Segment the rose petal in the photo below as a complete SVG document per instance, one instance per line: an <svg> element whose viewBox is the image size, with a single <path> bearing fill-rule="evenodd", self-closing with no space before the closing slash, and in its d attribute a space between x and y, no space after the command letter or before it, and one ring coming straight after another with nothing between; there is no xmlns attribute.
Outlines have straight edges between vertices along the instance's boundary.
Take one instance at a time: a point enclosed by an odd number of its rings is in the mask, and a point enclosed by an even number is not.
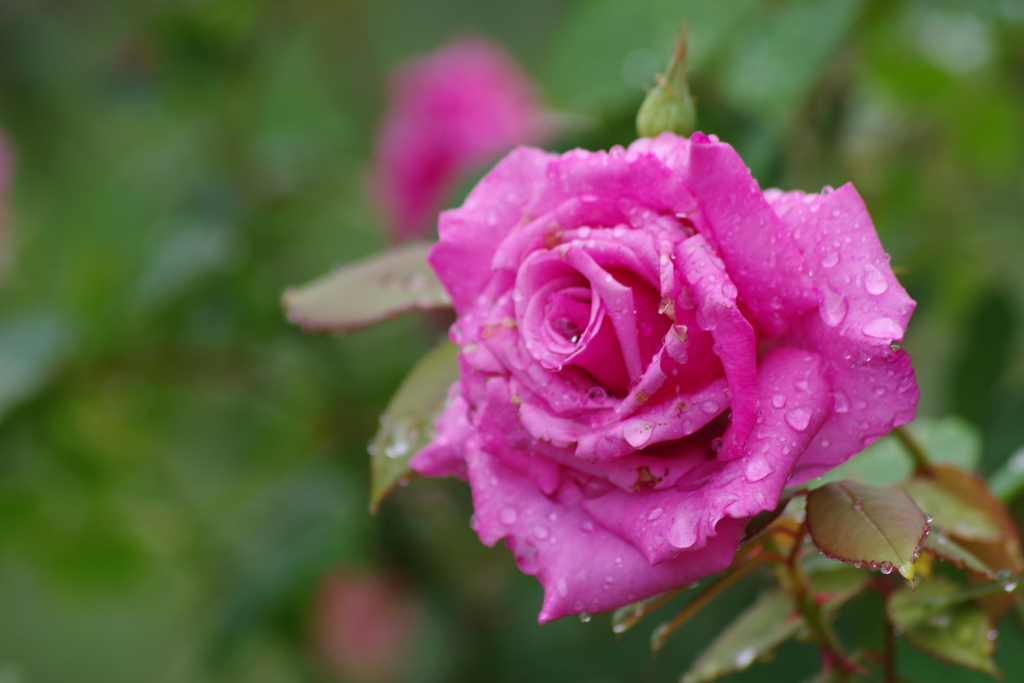
<svg viewBox="0 0 1024 683"><path fill-rule="evenodd" d="M527 479L479 448L470 448L467 458L475 512L475 528L484 544L493 545L502 538L513 552L521 571L537 576L545 592L544 604L537 620L542 624L565 615L609 610L722 570L729 565L743 529L741 524L725 522L718 531L718 535L700 550L681 553L677 559L652 567L634 547L596 525L579 506L580 492L572 485L564 486L557 501L545 496Z"/></svg>
<svg viewBox="0 0 1024 683"><path fill-rule="evenodd" d="M449 404L435 422L435 437L409 460L409 467L423 476L455 476L463 480L467 478L464 456L464 443L475 431L468 419L468 404L459 394L460 383L456 381L448 391Z"/></svg>
<svg viewBox="0 0 1024 683"><path fill-rule="evenodd" d="M712 243L718 250L729 274L745 303L764 327L776 335L782 331L787 323L817 305L814 288L801 255L778 217L765 200L760 189L742 160L731 146L713 141L699 133L691 136L689 184L700 202L700 217Z"/></svg>
<svg viewBox="0 0 1024 683"><path fill-rule="evenodd" d="M689 178L690 156L690 140L670 133L664 133L654 138L641 138L633 142L629 147L630 151L653 154L669 167L680 178ZM712 139L717 140L713 135Z"/></svg>
<svg viewBox="0 0 1024 683"><path fill-rule="evenodd" d="M818 290L819 312L822 320L844 338L846 345L868 348L888 347L891 342L900 340L916 305L899 283L892 271L866 208L853 186L848 183L834 192L818 195L795 192L781 194L776 191L766 195L812 268L814 282Z"/></svg>
<svg viewBox="0 0 1024 683"><path fill-rule="evenodd" d="M700 314L697 320L703 328L710 331L715 340L718 355L722 362L731 393L732 424L719 457L722 461L735 459L743 453L743 445L754 423L758 408L758 385L756 353L756 340L753 329L736 305L737 289L710 246L702 235L696 235L680 243L678 250L678 263L685 277Z"/></svg>
<svg viewBox="0 0 1024 683"><path fill-rule="evenodd" d="M678 481L675 488L631 493L613 490L601 497L586 500L581 504L601 525L637 547L652 564L669 561L683 550L702 548L716 534L724 517L742 520L775 507L793 463L829 414L831 399L828 380L822 374L824 366L817 354L781 346L770 352L761 361L759 392L763 418L751 434L742 458L726 462L712 460L687 472ZM787 397L780 409L771 402L778 395Z"/></svg>
<svg viewBox="0 0 1024 683"><path fill-rule="evenodd" d="M590 255L581 249L570 249L564 256L565 260L585 276L590 282L592 289L602 302L615 330L622 356L631 380L639 379L645 365L639 343L640 331L638 317L638 309L642 307L642 302L638 301L639 292L634 288L629 287L620 282L596 263Z"/></svg>
<svg viewBox="0 0 1024 683"><path fill-rule="evenodd" d="M915 305L894 277L864 204L852 185L847 184L833 192L817 195L771 191L765 194L811 265L820 300L818 316L805 316L786 333L787 342L818 350L825 359L834 385L835 411L799 460L793 476L794 484L804 482L841 463L896 426L911 421L915 415L919 392L907 353L890 349L890 341L901 339Z"/></svg>
<svg viewBox="0 0 1024 683"><path fill-rule="evenodd" d="M695 392L669 396L658 402L650 402L626 420L619 419L612 413L608 423L595 425L593 430L583 434L578 438L576 455L580 458L593 461L603 461L610 460L665 441L680 439L697 431L721 413L723 408L728 405L728 385L725 378L717 378Z"/></svg>
<svg viewBox="0 0 1024 683"><path fill-rule="evenodd" d="M920 394L909 355L904 350L894 351L887 347L873 349L873 355L852 347L816 316L808 316L797 328L790 331L786 339L802 346L819 349L824 358L833 384L834 411L802 454L793 472L791 485L800 485L842 463L896 427L914 419Z"/></svg>
<svg viewBox="0 0 1024 683"><path fill-rule="evenodd" d="M530 148L518 148L509 154L476 185L460 208L442 212L439 221L439 243L431 250L428 260L451 297L456 312L460 314L467 310L487 284L491 271L491 261L498 246L523 216L523 208L544 183L546 166L558 156Z"/></svg>
<svg viewBox="0 0 1024 683"><path fill-rule="evenodd" d="M527 444L517 444L508 436L516 434L519 424L519 416L511 398L508 381L501 377L491 377L486 380L486 398L481 411L477 417L477 427L481 446L508 466L527 477L545 494L551 494L559 487L562 478L559 466L554 461L534 455L530 451L516 447Z"/></svg>
<svg viewBox="0 0 1024 683"><path fill-rule="evenodd" d="M567 476L578 478L579 473L605 480L625 491L634 492L646 489L667 489L673 487L682 477L707 460L709 445L706 440L691 438L666 442L649 447L643 451L627 455L608 461L592 462L576 457L571 449L557 448L547 444L532 444L531 448L544 457L561 465Z"/></svg>
<svg viewBox="0 0 1024 683"><path fill-rule="evenodd" d="M604 197L617 202L622 199L632 199L656 212L674 214L687 212L695 208L695 201L689 189L681 184L671 169L653 154L619 149L611 152L593 152L577 149L563 154L547 168L546 182L525 211L529 216L540 216L566 201L576 198L586 200Z"/></svg>

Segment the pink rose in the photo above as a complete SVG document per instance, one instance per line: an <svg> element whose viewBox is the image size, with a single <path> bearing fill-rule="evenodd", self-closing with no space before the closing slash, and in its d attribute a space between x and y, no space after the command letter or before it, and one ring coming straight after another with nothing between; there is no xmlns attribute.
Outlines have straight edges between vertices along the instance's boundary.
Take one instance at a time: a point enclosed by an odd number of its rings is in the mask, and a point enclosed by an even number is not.
<svg viewBox="0 0 1024 683"><path fill-rule="evenodd" d="M919 394L908 355L890 344L902 337L915 304L895 279L861 198L850 184L818 194L762 192L733 148L699 132L688 140L668 134L604 152L573 151L560 156L525 147L510 153L475 187L462 207L440 215L440 240L428 258L450 294L458 316L449 336L461 347L461 379L452 388L434 440L410 462L424 475L467 477L475 500L474 529L488 546L504 537L523 571L537 576L545 591L540 623L568 614L612 609L727 568L752 516L777 506L783 486L802 484L841 463L889 430L912 419Z"/></svg>
<svg viewBox="0 0 1024 683"><path fill-rule="evenodd" d="M529 80L502 48L479 37L455 41L432 54L405 64L398 70L391 85L391 101L376 145L374 177L375 194L393 238L399 241L424 235L429 230L446 194L470 171L521 144L540 142L551 131L550 121L536 100Z"/></svg>

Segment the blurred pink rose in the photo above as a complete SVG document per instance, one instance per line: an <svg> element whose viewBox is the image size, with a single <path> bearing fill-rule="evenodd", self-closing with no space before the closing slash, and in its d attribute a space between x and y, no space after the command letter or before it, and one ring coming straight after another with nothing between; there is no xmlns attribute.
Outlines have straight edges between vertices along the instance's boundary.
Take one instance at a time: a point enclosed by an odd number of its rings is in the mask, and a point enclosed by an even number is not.
<svg viewBox="0 0 1024 683"><path fill-rule="evenodd" d="M444 198L468 172L521 144L541 142L551 130L550 120L536 100L530 81L510 56L498 46L479 37L458 40L427 56L407 62L398 69L391 84L391 98L376 146L373 179L375 196L395 242L423 236L432 230Z"/></svg>
<svg viewBox="0 0 1024 683"><path fill-rule="evenodd" d="M395 580L348 569L341 569L327 576L321 583L314 603L313 624L314 644L319 655L331 671L342 680L357 683L384 683L397 680L405 673L416 634L423 620L423 607L407 594Z"/></svg>
<svg viewBox="0 0 1024 683"><path fill-rule="evenodd" d="M461 348L461 380L453 386L434 441L410 463L420 474L468 477L475 505L474 527L486 545L505 538L523 571L537 576L545 591L541 623L568 614L612 609L727 568L752 515L775 508L784 485L799 485L841 463L889 430L913 418L919 393L908 355L890 344L902 337L915 305L893 275L862 200L851 185L817 194L762 192L733 148L699 133L688 139L666 134L605 153L576 150L560 156L524 147L509 154L475 187L462 207L440 215L440 241L428 258L452 297L458 318L449 335Z"/></svg>

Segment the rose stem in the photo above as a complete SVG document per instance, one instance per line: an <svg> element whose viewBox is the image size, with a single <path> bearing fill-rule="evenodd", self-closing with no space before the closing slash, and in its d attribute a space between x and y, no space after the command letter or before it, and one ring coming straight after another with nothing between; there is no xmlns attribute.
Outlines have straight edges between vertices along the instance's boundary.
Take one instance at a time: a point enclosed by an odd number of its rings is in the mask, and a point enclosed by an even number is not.
<svg viewBox="0 0 1024 683"><path fill-rule="evenodd" d="M658 628L656 632L661 638L665 638L698 612L712 600L755 568L771 561L780 561L781 557L773 553L769 553L762 555L758 555L735 567L719 577L705 589L698 594L669 622ZM662 642L652 641L652 649L656 651L660 649Z"/></svg>
<svg viewBox="0 0 1024 683"><path fill-rule="evenodd" d="M834 664L836 665L836 683L845 683L850 680L850 672L857 668L843 653L837 637L825 619L820 606L815 598L807 577L804 573L799 561L799 549L806 532L806 522L800 528L799 538L786 564L789 571L794 601L808 625L812 635L822 652L823 667L827 670Z"/></svg>
<svg viewBox="0 0 1024 683"><path fill-rule="evenodd" d="M885 652L883 661L884 669L884 679L885 683L899 683L896 673L896 645L894 627L887 617L885 620Z"/></svg>
<svg viewBox="0 0 1024 683"><path fill-rule="evenodd" d="M932 464L929 457L924 449L914 436L903 426L899 426L893 430L913 460L915 467L915 473L921 475L927 475L932 473Z"/></svg>

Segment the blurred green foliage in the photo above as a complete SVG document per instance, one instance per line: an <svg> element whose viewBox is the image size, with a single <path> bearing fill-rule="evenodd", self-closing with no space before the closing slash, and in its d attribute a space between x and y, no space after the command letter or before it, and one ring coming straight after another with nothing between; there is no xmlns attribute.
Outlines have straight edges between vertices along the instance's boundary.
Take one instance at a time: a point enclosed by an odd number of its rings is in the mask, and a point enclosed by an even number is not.
<svg viewBox="0 0 1024 683"><path fill-rule="evenodd" d="M395 577L426 604L426 620L406 652L408 681L675 681L702 646L752 599L756 586L743 584L674 639L653 663L639 630L615 642L604 614L585 625L569 619L538 629L539 586L516 570L507 550L482 548L468 527L469 495L454 482L420 481L394 495L377 518L369 517L367 444L391 392L418 357L443 335L441 320L413 315L341 339L307 336L285 323L277 304L281 290L382 247L382 230L363 189L389 68L465 32L484 33L507 45L531 72L550 106L577 116L577 125L556 147L628 145L644 86L665 63L681 18L690 22L692 82L701 129L735 145L763 185L812 191L851 180L860 190L918 308L905 342L920 376L923 415L960 414L983 433L982 472L995 470L1024 439L1024 0L519 0L180 0L10 0L0 5L0 123L9 135L15 161L0 311L0 682L334 681L309 642L316 584L333 566L353 566ZM807 644L789 644L770 665L739 674L735 680L796 680L814 674L817 656ZM940 664L901 645L901 668L910 680L976 681L986 677ZM869 597L855 600L839 625L844 638L877 621L881 606ZM1007 621L995 659L1004 671L1024 670L1021 636Z"/></svg>

